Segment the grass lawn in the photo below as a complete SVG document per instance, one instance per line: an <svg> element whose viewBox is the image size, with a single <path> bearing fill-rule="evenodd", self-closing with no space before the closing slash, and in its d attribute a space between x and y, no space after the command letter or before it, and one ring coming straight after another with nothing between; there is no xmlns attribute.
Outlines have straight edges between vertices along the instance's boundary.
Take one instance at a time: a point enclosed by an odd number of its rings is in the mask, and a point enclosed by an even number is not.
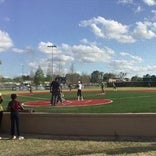
<svg viewBox="0 0 156 156"><path fill-rule="evenodd" d="M109 138L95 137L90 138L66 137L43 136L25 136L28 137L24 140L9 140L5 139L0 141L1 142L0 151L0 155L5 156L11 156L9 155L16 156L109 156L107 155L116 156L128 156L126 155L133 156L155 156L156 154L156 144L155 140L138 139L138 138L132 140L123 138L118 139L114 138Z"/></svg>
<svg viewBox="0 0 156 156"><path fill-rule="evenodd" d="M104 98L113 100L113 103L107 105L91 106L81 107L61 108L48 106L46 107L37 107L39 108L34 107L33 109L37 112L41 112L62 113L132 113L139 113L156 112L156 92L148 88L131 88L127 90L127 88L118 88L117 92L111 89L107 89L106 94L107 95L100 95L98 94L102 91L100 89L96 90L95 91L91 89L92 90L83 91L83 95L85 99L102 99ZM34 94L24 94L19 96L18 99L22 102L30 101L43 100L50 100L51 95L50 95L49 91L45 91L47 92L38 92ZM76 99L76 91L68 92L70 91L64 91L65 97L65 99ZM4 109L10 99L10 94L6 93L4 93L3 98L4 96L4 101L3 103Z"/></svg>
<svg viewBox="0 0 156 156"><path fill-rule="evenodd" d="M114 156L116 155L121 156L148 156L146 155L155 156L156 154L156 138L124 138L90 137L69 137L47 136L25 135L25 140L9 140L5 134L3 134L1 142L0 151L0 155L5 156L60 156L105 156L109 155ZM48 107L33 108L37 112L65 113L120 113L127 113L131 112L135 113L150 112L156 112L156 92L151 92L151 90L147 88L134 88L127 90L127 88L121 88L116 91L112 89L107 89L106 95L98 95L101 91L100 89L96 90L89 90L82 92L85 99L101 98L105 98L113 100L113 103L106 105L95 106L79 107L66 108ZM22 102L40 100L50 100L51 94L47 91L43 93L39 92L32 95L28 94L19 96L18 99ZM10 95L12 92L2 92L4 99L3 106L6 107L8 102L10 99ZM76 99L76 91L70 92L64 91L65 97L67 99ZM152 88L152 90L156 90L156 88ZM20 94L17 92L13 92L15 93ZM146 89L147 91L142 91Z"/></svg>

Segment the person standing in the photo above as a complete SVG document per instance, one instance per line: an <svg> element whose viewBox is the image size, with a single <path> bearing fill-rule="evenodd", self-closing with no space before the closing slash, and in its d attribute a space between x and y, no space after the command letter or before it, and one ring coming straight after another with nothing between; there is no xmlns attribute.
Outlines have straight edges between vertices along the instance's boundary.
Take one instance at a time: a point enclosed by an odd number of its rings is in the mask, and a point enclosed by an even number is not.
<svg viewBox="0 0 156 156"><path fill-rule="evenodd" d="M59 87L59 92L57 102L58 104L60 101L61 104L65 101L63 92L61 87Z"/></svg>
<svg viewBox="0 0 156 156"><path fill-rule="evenodd" d="M102 82L101 84L101 88L103 95L105 93L105 89L107 85L106 86L106 82Z"/></svg>
<svg viewBox="0 0 156 156"><path fill-rule="evenodd" d="M115 83L113 81L113 84L112 84L115 91L117 91L117 88Z"/></svg>
<svg viewBox="0 0 156 156"><path fill-rule="evenodd" d="M32 85L30 84L29 89L30 95L32 92Z"/></svg>
<svg viewBox="0 0 156 156"><path fill-rule="evenodd" d="M3 115L3 108L2 104L3 100L1 92L0 95L0 129L1 127ZM0 139L2 139L1 136Z"/></svg>
<svg viewBox="0 0 156 156"><path fill-rule="evenodd" d="M72 89L72 85L70 83L68 86L70 93Z"/></svg>
<svg viewBox="0 0 156 156"><path fill-rule="evenodd" d="M17 95L15 94L11 94L11 101L9 101L7 108L8 111L10 111L11 129L10 130L11 135L11 139L16 139L15 130L16 127L17 135L19 140L23 139L25 138L21 136L20 133L20 122L19 111L24 110L23 105L22 107L22 103L17 100Z"/></svg>
<svg viewBox="0 0 156 156"><path fill-rule="evenodd" d="M78 81L77 90L77 95L78 101L82 100L83 102L82 89L82 82L80 81Z"/></svg>
<svg viewBox="0 0 156 156"><path fill-rule="evenodd" d="M60 85L57 78L56 77L54 81L52 81L52 83L50 85L50 93L52 94L51 97L51 105L55 106L56 105L58 101L58 97L60 94Z"/></svg>

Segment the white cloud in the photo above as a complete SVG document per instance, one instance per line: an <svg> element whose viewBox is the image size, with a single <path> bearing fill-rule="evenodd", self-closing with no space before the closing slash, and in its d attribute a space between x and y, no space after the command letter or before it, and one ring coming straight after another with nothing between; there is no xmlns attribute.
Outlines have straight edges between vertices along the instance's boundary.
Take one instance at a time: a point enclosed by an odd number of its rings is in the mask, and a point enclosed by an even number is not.
<svg viewBox="0 0 156 156"><path fill-rule="evenodd" d="M67 44L61 44L63 45L59 47L60 53L59 57L61 58L63 56L64 58L68 58L68 64L70 61L81 62L89 63L100 62L107 62L111 59L114 54L114 51L108 47L100 48L94 43L90 42L86 40L85 39L86 44L82 44L76 45L71 46ZM64 61L66 61L65 59Z"/></svg>
<svg viewBox="0 0 156 156"><path fill-rule="evenodd" d="M129 32L129 27L118 22L113 20L108 20L102 17L96 17L98 18L93 18L89 20L87 20L81 21L80 26L85 27L90 27L93 33L97 36L104 39L114 39L118 41L118 42L127 43L131 43L135 42L135 40L131 35Z"/></svg>
<svg viewBox="0 0 156 156"><path fill-rule="evenodd" d="M155 37L156 37L156 32L155 34L153 27L154 29L154 27L153 23L149 22L137 22L136 25L137 25L135 29L134 28L134 32L133 32L136 38L145 39L151 39Z"/></svg>
<svg viewBox="0 0 156 156"><path fill-rule="evenodd" d="M73 57L69 55L59 54L60 55L55 55L54 59L55 63L55 64L60 65L58 64L65 65L72 62L73 60L74 62L74 58Z"/></svg>
<svg viewBox="0 0 156 156"><path fill-rule="evenodd" d="M141 57L132 55L130 53L122 52L119 54L122 56L128 56L132 62L137 63L141 63L143 60Z"/></svg>
<svg viewBox="0 0 156 156"><path fill-rule="evenodd" d="M136 74L140 72L140 66L135 66L137 65L131 64L133 63L127 60L112 60L110 64L111 68L112 66L112 71L115 73L121 73L119 72L127 73L129 75L134 75L134 72Z"/></svg>
<svg viewBox="0 0 156 156"><path fill-rule="evenodd" d="M29 61L28 66L30 66L33 71L33 69L37 70L39 63L38 65L36 61L34 62L30 62Z"/></svg>
<svg viewBox="0 0 156 156"><path fill-rule="evenodd" d="M13 46L13 43L8 33L6 32L4 32L0 30L0 52L5 51Z"/></svg>
<svg viewBox="0 0 156 156"><path fill-rule="evenodd" d="M12 48L12 51L16 53L29 53L29 54L34 52L34 50L30 47L26 47L25 49L21 49L17 48L13 47L15 48Z"/></svg>
<svg viewBox="0 0 156 156"><path fill-rule="evenodd" d="M69 56L61 55L55 55L54 59L53 60L53 71L56 75L57 73L60 69L63 74L66 70L67 73L70 64L73 60L73 58ZM51 71L52 62L50 61L52 61L51 58L47 59L48 58L39 58L41 59L37 58L39 59L32 61L34 62L29 62L28 66L35 72L38 69L39 65L42 69L45 75L46 75L48 71Z"/></svg>
<svg viewBox="0 0 156 156"><path fill-rule="evenodd" d="M135 74L143 74L148 72L149 73L154 71L156 67L154 65L148 66L143 66L143 61L142 57L134 55L130 54L132 53L124 52L116 53L115 51L110 48L106 47L101 48L99 47L94 43L90 42L86 39L81 40L85 43L83 44L73 45L69 45L64 43L56 48L60 49L58 54L57 51L54 55L53 66L54 73L57 73L61 69L64 74L68 72L70 67L71 63L74 62L77 64L86 63L93 63L92 65L100 63L100 64L108 67L112 72L117 73L124 72L132 76ZM35 64L31 63L32 68L38 67L39 65L43 68L45 75L47 71L47 70L51 64L51 55L46 55L49 57L46 59L35 60ZM47 45L47 43L42 42L42 44L40 45ZM41 48L41 49L46 51L48 49ZM45 54L46 52L41 51ZM114 59L117 57L119 59ZM44 46L40 46L43 47L45 47Z"/></svg>
<svg viewBox="0 0 156 156"><path fill-rule="evenodd" d="M83 62L84 63L107 63L111 60L115 53L113 50L107 47L102 48L98 47L95 43L89 42L88 40L84 39L83 42L87 43L85 44L73 45L63 44L60 46L58 46L56 51L53 56L53 63L54 71L58 71L59 66L61 65L67 71L72 62L76 62L80 64ZM47 46L50 43L40 42L38 48L42 53L48 54L48 55L47 55L49 59L45 59L45 63L48 69L48 65L51 64L51 55L50 56L51 52L51 49L50 52L48 51ZM41 61L39 60L34 62L38 63L36 64L41 64ZM34 64L30 64L33 65L34 67Z"/></svg>
<svg viewBox="0 0 156 156"><path fill-rule="evenodd" d="M156 22L153 22L149 20L147 22L147 20L142 22L140 21L133 25L131 25L131 27L127 25L124 25L116 21L112 20L108 20L102 17L96 17L98 18L93 18L89 20L87 20L81 21L80 26L85 27L89 27L96 37L98 37L102 39L112 40L112 39L122 43L133 43L141 39L152 39L156 37ZM154 13L155 13L154 9L153 12Z"/></svg>
<svg viewBox="0 0 156 156"><path fill-rule="evenodd" d="M133 0L118 0L118 3L126 4L130 4L133 3Z"/></svg>
<svg viewBox="0 0 156 156"><path fill-rule="evenodd" d="M40 42L38 46L38 49L42 52L48 54L52 54L52 50L54 55L56 53L58 52L57 48L47 47L55 44L52 43L50 42L45 43L47 42Z"/></svg>
<svg viewBox="0 0 156 156"><path fill-rule="evenodd" d="M12 50L17 53L21 53L26 52L22 49L16 48L13 48Z"/></svg>
<svg viewBox="0 0 156 156"><path fill-rule="evenodd" d="M114 54L114 51L111 49L107 47L101 48L100 48L93 44L89 45L75 45L71 47L72 49L73 55L75 59L75 61L78 60L76 61L81 61L85 63L93 63L97 62L95 63L102 62L109 62Z"/></svg>
<svg viewBox="0 0 156 156"><path fill-rule="evenodd" d="M47 71L49 64L47 59L46 58L42 58L40 59L34 60L33 62L29 62L28 65L31 69L32 71L36 72L36 71L40 65L40 67L41 67L45 75L47 72Z"/></svg>
<svg viewBox="0 0 156 156"><path fill-rule="evenodd" d="M130 53L125 52L121 52L120 55L121 57L118 59L113 59L109 64L111 68L114 73L118 73L123 72L128 74L128 76L132 76L137 75L142 76L148 73L148 74L152 74L154 73L156 69L156 65L145 65L141 63L143 63L143 59L139 56L135 56L130 54Z"/></svg>
<svg viewBox="0 0 156 156"><path fill-rule="evenodd" d="M141 6L137 6L136 11L135 9L135 13L138 13L144 10L143 9Z"/></svg>
<svg viewBox="0 0 156 156"><path fill-rule="evenodd" d="M63 70L66 71L67 71L67 65L68 67L70 63L74 61L74 59L72 55L71 46L70 46L67 44L62 44L62 46L58 46L52 49L53 48L51 47L47 47L53 45L55 45L50 42L41 42L38 44L38 48L42 53L47 54L48 59L40 59L37 61L35 61L35 67L36 65L38 68L39 64L43 69L44 73L46 74L47 71L52 62L52 51L53 49L53 67L54 73L60 69L57 69L61 66L63 66ZM32 65L33 68L34 64L34 63L31 63L30 66Z"/></svg>
<svg viewBox="0 0 156 156"><path fill-rule="evenodd" d="M156 0L143 0L144 3L150 6L156 5Z"/></svg>
<svg viewBox="0 0 156 156"><path fill-rule="evenodd" d="M83 39L79 42L86 44L88 43L88 40L85 38Z"/></svg>
<svg viewBox="0 0 156 156"><path fill-rule="evenodd" d="M153 17L151 19L152 21L156 21L156 10L152 10L151 12L153 13Z"/></svg>
<svg viewBox="0 0 156 156"><path fill-rule="evenodd" d="M119 57L121 58L117 59L112 59L109 64L113 71L117 73L122 72L124 72L128 74L129 75L134 75L134 73L137 74L137 73L141 73L142 72L141 65L142 61L143 63L143 59L141 57L133 55L129 53L125 52L120 52L118 56Z"/></svg>
<svg viewBox="0 0 156 156"><path fill-rule="evenodd" d="M156 65L151 66L153 65L148 65L142 69L144 70L144 71L149 73L150 72L153 74L154 73L156 69Z"/></svg>
<svg viewBox="0 0 156 156"><path fill-rule="evenodd" d="M101 27L99 27L95 24L93 22L90 26L94 34L95 34L99 37L105 38L105 34L101 31L103 30L99 28Z"/></svg>

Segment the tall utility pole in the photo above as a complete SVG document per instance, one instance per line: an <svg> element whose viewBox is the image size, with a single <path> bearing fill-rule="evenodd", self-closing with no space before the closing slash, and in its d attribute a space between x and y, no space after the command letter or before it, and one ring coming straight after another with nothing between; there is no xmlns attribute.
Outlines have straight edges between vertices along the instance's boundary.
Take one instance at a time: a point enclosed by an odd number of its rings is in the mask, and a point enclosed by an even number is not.
<svg viewBox="0 0 156 156"><path fill-rule="evenodd" d="M57 46L55 45L50 45L46 47L52 48L52 52L51 63L52 67L51 65L52 71L51 76L51 80L53 80L53 72L54 74L53 67L53 48L57 48Z"/></svg>
<svg viewBox="0 0 156 156"><path fill-rule="evenodd" d="M24 72L24 64L21 64L21 78L23 82Z"/></svg>

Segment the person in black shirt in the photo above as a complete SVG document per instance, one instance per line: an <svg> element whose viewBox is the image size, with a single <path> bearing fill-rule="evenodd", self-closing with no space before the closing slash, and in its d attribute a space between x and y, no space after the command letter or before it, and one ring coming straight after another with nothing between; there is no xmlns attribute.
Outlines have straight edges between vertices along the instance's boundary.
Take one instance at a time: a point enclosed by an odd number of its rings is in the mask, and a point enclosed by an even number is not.
<svg viewBox="0 0 156 156"><path fill-rule="evenodd" d="M60 85L57 78L55 80L51 82L50 86L51 98L51 105L55 106L56 105L58 101L58 97L60 94Z"/></svg>

